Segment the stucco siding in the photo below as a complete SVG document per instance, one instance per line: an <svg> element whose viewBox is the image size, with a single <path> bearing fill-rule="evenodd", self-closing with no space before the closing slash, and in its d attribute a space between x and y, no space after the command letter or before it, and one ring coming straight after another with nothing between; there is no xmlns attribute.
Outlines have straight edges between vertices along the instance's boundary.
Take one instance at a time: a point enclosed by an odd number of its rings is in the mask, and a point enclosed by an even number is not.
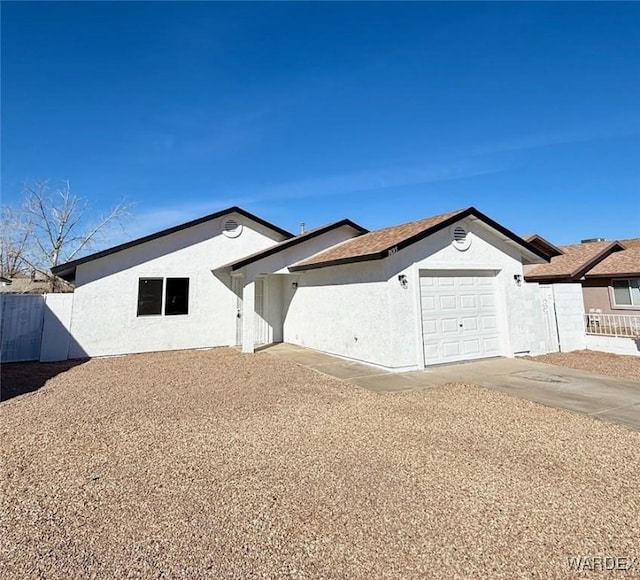
<svg viewBox="0 0 640 580"><path fill-rule="evenodd" d="M214 276L212 269L267 247L282 239L274 232L239 215L231 214L223 217L78 266L71 329L70 358L226 345L235 343L235 322L232 314L235 310L235 296L229 289L230 280ZM156 277L189 277L189 314L175 316L137 316L138 279ZM238 238L229 238L221 234L221 223L231 217L243 224L243 231Z"/></svg>
<svg viewBox="0 0 640 580"><path fill-rule="evenodd" d="M516 352L529 350L529 337L522 319L524 304L532 292L516 284L513 275L522 275L522 267L518 251L481 226L470 220L463 220L472 242L467 250L461 252L451 245L451 227L436 233L382 260L335 266L299 273L298 287L290 300L284 325L284 341L398 370L420 368L423 364L420 318L419 275L435 271L459 272L490 271L496 276L496 295L503 355L510 356ZM406 275L408 284L404 289L397 277ZM512 345L512 335L517 336Z"/></svg>
<svg viewBox="0 0 640 580"><path fill-rule="evenodd" d="M353 264L303 272L294 278L299 286L295 289L288 289L289 295L285 298L286 314L284 325L284 341L325 352L384 366L390 366L387 282L384 263L378 262Z"/></svg>
<svg viewBox="0 0 640 580"><path fill-rule="evenodd" d="M582 289L584 302L585 312L589 313L592 309L605 314L634 315L640 315L640 308L626 307L619 307L614 305L612 293L612 278L599 278L597 279L588 279L582 281Z"/></svg>

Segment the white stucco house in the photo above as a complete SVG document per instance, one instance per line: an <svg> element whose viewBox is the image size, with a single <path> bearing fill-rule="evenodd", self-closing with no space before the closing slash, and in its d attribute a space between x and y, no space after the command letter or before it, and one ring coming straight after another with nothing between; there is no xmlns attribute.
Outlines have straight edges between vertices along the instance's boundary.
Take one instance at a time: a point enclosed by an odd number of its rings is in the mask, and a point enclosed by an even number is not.
<svg viewBox="0 0 640 580"><path fill-rule="evenodd" d="M55 274L76 284L69 319L69 358L234 345L250 354L257 345L283 341L398 371L423 368L433 364L486 357L545 352L540 318L530 313L541 309L538 285L523 282L523 265L549 262L547 254L472 207L372 232L347 219L294 235L240 208L234 207L53 268Z"/></svg>

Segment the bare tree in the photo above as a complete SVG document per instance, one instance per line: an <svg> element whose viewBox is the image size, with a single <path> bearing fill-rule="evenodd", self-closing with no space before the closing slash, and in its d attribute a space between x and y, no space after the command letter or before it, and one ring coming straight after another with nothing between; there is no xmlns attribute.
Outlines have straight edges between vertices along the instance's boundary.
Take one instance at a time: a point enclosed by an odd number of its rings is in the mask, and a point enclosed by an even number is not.
<svg viewBox="0 0 640 580"><path fill-rule="evenodd" d="M25 257L31 232L30 222L26 221L23 213L10 206L1 206L0 211L0 275L11 278L20 273L24 273L26 269Z"/></svg>
<svg viewBox="0 0 640 580"><path fill-rule="evenodd" d="M12 210L21 218L18 230L25 241L20 253L20 263L44 275L49 282L51 291L56 289L56 277L51 274L51 268L65 262L78 258L96 248L98 244L106 241L107 235L115 225L122 227L124 221L129 215L130 205L126 202L121 202L105 213L92 220L90 216L90 206L88 200L72 194L69 182L65 181L59 189L51 189L47 181L39 180L24 184L22 207L18 211ZM3 218L3 231L5 226Z"/></svg>

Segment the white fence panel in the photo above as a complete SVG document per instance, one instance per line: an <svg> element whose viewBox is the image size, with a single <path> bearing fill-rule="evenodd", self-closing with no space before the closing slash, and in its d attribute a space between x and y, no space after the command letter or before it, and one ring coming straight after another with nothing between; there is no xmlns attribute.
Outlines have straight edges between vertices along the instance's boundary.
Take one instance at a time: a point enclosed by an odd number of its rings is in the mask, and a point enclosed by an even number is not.
<svg viewBox="0 0 640 580"><path fill-rule="evenodd" d="M586 349L586 337L584 321L584 306L582 288L579 283L558 283L552 285L555 305L557 329L558 329L559 348L561 352L567 352Z"/></svg>
<svg viewBox="0 0 640 580"><path fill-rule="evenodd" d="M40 356L40 362L49 362L67 360L69 351L71 319L74 295L73 293L51 293L46 295L46 304Z"/></svg>
<svg viewBox="0 0 640 580"><path fill-rule="evenodd" d="M0 363L10 362L39 360L45 305L45 298L41 295L7 295L0 295Z"/></svg>

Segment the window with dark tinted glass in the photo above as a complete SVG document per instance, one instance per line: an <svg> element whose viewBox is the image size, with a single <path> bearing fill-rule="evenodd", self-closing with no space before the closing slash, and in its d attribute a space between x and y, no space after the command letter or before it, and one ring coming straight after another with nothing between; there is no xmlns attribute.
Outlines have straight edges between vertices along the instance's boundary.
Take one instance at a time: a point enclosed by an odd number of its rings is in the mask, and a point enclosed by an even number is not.
<svg viewBox="0 0 640 580"><path fill-rule="evenodd" d="M166 290L165 315L184 315L188 314L189 291L189 278L166 278Z"/></svg>
<svg viewBox="0 0 640 580"><path fill-rule="evenodd" d="M138 308L137 312L138 316L153 315L160 315L162 311L162 301L163 279L139 279L138 304Z"/></svg>

